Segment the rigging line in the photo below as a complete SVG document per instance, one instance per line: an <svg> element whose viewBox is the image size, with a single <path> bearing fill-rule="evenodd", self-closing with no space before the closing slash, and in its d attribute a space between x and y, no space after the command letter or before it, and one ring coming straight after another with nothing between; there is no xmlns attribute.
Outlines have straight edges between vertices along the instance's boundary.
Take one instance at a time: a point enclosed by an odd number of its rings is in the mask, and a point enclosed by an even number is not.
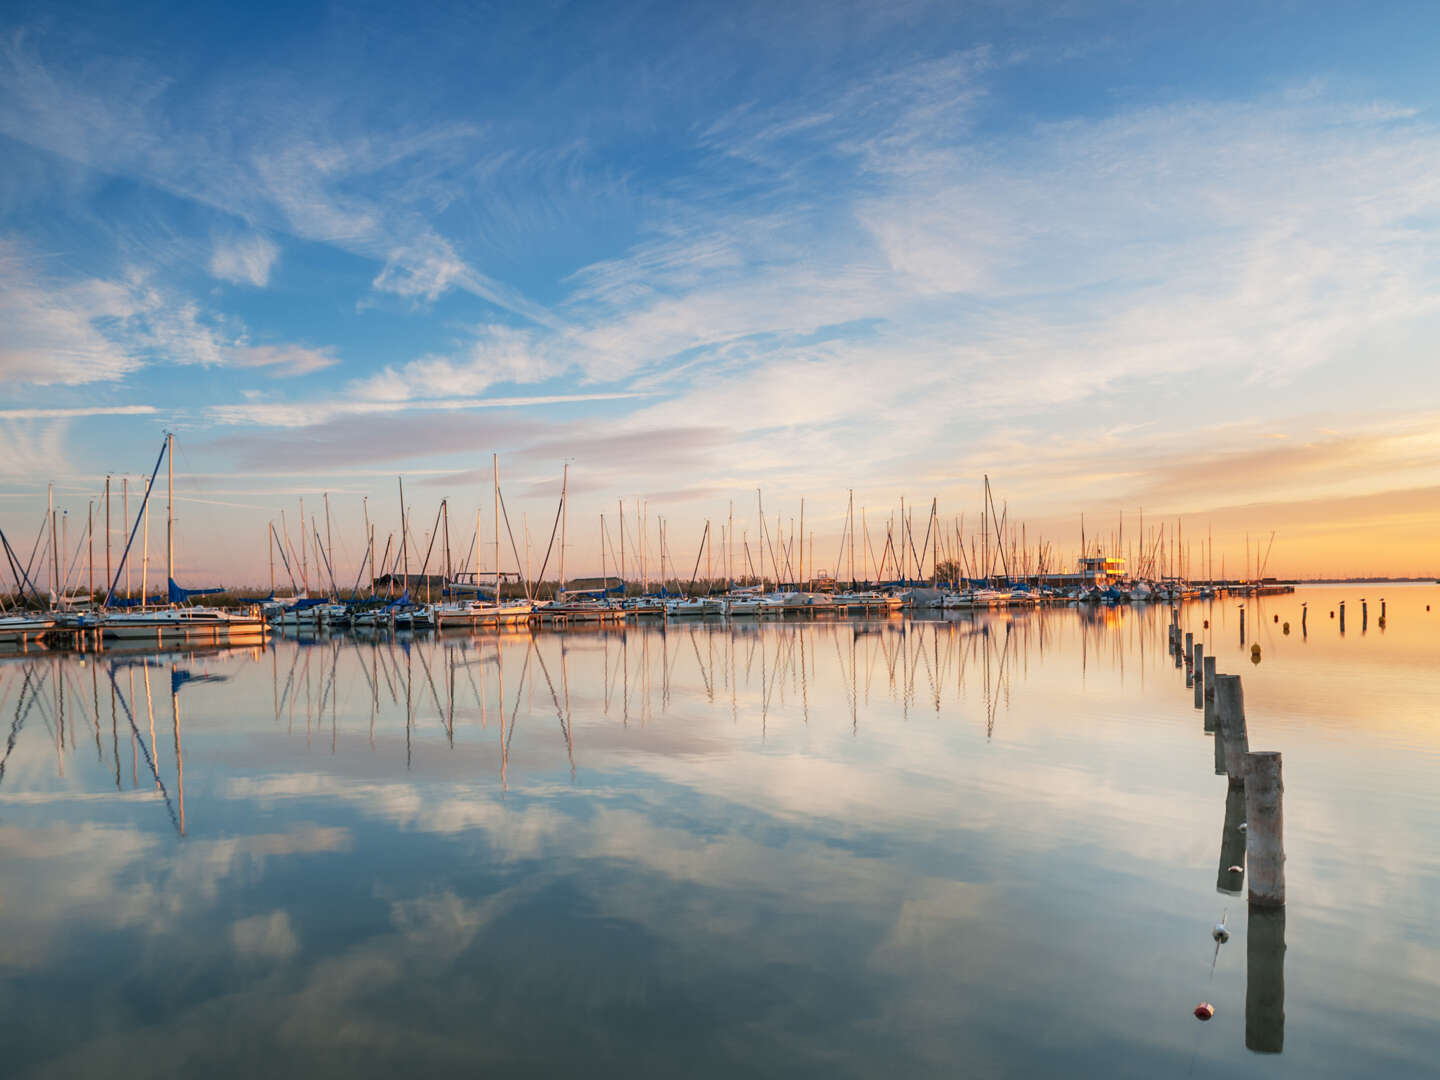
<svg viewBox="0 0 1440 1080"><path fill-rule="evenodd" d="M552 532L545 556L537 581L543 581L549 558L552 552L561 517L564 507L564 496L562 495L552 527Z"/></svg>
<svg viewBox="0 0 1440 1080"><path fill-rule="evenodd" d="M506 530L512 546L512 552L515 556L517 568L523 565L519 555L512 528L508 518L508 514L502 492L497 488L502 515L504 519ZM525 585L528 600L533 600L533 593L531 587L531 583L527 581ZM496 569L497 589L500 581L499 556L497 550L497 564Z"/></svg>
<svg viewBox="0 0 1440 1080"><path fill-rule="evenodd" d="M285 545L281 544L272 520L269 524L272 544L279 549L282 559L282 563L291 582L293 593L299 593L299 586L296 581L285 550Z"/></svg>
<svg viewBox="0 0 1440 1080"><path fill-rule="evenodd" d="M125 566L136 536L139 531L148 501L151 496L160 465L164 459L169 443L169 434L164 440L148 483L128 539L116 569L114 577L107 590L106 598L102 606L109 606Z"/></svg>

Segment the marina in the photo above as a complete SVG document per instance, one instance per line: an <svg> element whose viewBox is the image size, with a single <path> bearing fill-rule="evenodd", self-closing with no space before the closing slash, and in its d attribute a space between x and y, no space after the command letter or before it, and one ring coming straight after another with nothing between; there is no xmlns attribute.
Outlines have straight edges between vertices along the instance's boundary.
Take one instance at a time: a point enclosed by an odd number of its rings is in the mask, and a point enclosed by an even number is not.
<svg viewBox="0 0 1440 1080"><path fill-rule="evenodd" d="M1439 970L1402 959L1440 950L1429 913L1440 885L1428 838L1440 821L1431 774L1440 754L1431 724L1435 586L1390 586L1386 624L1308 620L1301 612L1361 607L1359 590L1313 587L1251 601L1243 631L1235 603L1039 606L846 618L696 618L387 632L285 628L246 646L122 643L99 654L45 651L0 658L0 707L9 732L0 771L0 853L13 868L0 918L8 950L4 1034L16 1075L84 1069L143 1050L157 1068L224 1069L226 1038L245 1039L247 1068L323 1066L341 1029L376 1067L444 1068L480 1054L504 1071L611 1066L647 1048L658 1069L726 1075L760 1066L861 1076L897 1067L912 1075L951 1075L953 1060L1002 1057L1022 1073L1111 1071L1121 1051L1136 1075L1415 1076L1429 1067ZM1188 684L1215 665L1242 678L1249 748L1284 752L1284 908L1251 908L1244 789L1228 778L1210 707ZM543 1038L555 1001L570 1014L566 1041ZM74 1016L66 1035L36 1019L66 1002ZM1215 1011L1204 1024L1189 1015L1201 1000Z"/></svg>

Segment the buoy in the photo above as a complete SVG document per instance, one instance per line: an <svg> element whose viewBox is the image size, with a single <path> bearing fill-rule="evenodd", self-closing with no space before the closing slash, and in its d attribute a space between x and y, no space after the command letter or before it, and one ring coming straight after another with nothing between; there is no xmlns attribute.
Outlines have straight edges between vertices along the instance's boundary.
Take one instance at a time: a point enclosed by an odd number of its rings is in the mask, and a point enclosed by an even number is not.
<svg viewBox="0 0 1440 1080"><path fill-rule="evenodd" d="M1216 924L1212 931L1212 938L1216 941L1222 944L1228 942L1230 936L1230 932L1223 922Z"/></svg>
<svg viewBox="0 0 1440 1080"><path fill-rule="evenodd" d="M1284 635L1289 635L1290 631L1290 625L1288 621L1283 624L1282 631Z"/></svg>
<svg viewBox="0 0 1440 1080"><path fill-rule="evenodd" d="M1243 873L1243 867L1239 865L1232 865L1227 868L1227 872L1232 873Z"/></svg>
<svg viewBox="0 0 1440 1080"><path fill-rule="evenodd" d="M1279 617L1277 613L1274 617L1273 621L1276 623L1280 622Z"/></svg>
<svg viewBox="0 0 1440 1080"><path fill-rule="evenodd" d="M1330 618L1334 619L1335 615L1335 613L1332 609L1332 611L1330 611Z"/></svg>
<svg viewBox="0 0 1440 1080"><path fill-rule="evenodd" d="M1207 1002L1201 1002L1194 1010L1194 1014L1196 1018L1202 1021L1209 1021L1215 1014L1215 1010L1214 1006Z"/></svg>
<svg viewBox="0 0 1440 1080"><path fill-rule="evenodd" d="M1208 629L1209 627L1209 623L1208 619L1203 621L1203 628ZM1428 605L1427 608L1428 611Z"/></svg>
<svg viewBox="0 0 1440 1080"><path fill-rule="evenodd" d="M1251 660L1253 664L1259 664L1261 659L1261 649L1258 643L1252 645L1251 654Z"/></svg>
<svg viewBox="0 0 1440 1080"><path fill-rule="evenodd" d="M1247 831L1248 823L1241 822L1236 828L1240 831Z"/></svg>

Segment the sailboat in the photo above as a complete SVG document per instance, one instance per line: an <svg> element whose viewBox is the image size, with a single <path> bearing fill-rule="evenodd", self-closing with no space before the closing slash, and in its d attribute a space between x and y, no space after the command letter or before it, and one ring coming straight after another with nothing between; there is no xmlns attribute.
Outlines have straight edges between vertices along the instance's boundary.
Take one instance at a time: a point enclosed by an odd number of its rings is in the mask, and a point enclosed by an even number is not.
<svg viewBox="0 0 1440 1080"><path fill-rule="evenodd" d="M473 583L453 582L448 586L452 593L475 592L474 599L459 598L452 602L436 605L433 610L436 623L440 628L459 626L496 626L529 623L535 616L535 606L529 599L507 602L502 600L501 592L502 576L500 565L500 497L498 481L498 455L492 455L492 468L494 503L494 542L496 562L494 596L492 601L480 596L479 510L477 510L476 568Z"/></svg>
<svg viewBox="0 0 1440 1080"><path fill-rule="evenodd" d="M167 563L168 607L133 611L104 611L99 626L106 639L175 639L206 644L234 641L262 641L270 629L258 611L240 612L205 606L180 606L192 596L214 593L219 589L185 590L174 581L174 538L173 505L174 500L173 433L167 433L141 505L150 498L162 459L168 459L167 542ZM107 609L113 601L115 588L139 526L141 515L137 515L125 552L107 593L105 605Z"/></svg>

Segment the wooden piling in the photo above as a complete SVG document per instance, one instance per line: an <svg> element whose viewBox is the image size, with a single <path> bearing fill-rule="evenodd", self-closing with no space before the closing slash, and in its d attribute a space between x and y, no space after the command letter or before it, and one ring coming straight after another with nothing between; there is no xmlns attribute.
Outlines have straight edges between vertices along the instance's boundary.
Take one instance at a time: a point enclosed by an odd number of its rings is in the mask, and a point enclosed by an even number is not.
<svg viewBox="0 0 1440 1080"><path fill-rule="evenodd" d="M1243 694L1240 676L1220 674L1216 676L1215 693L1215 705L1218 731L1217 736L1223 740L1225 770L1231 787L1241 787L1244 783L1244 767L1245 757L1248 752L1248 738L1244 713Z"/></svg>
<svg viewBox="0 0 1440 1080"><path fill-rule="evenodd" d="M1186 632L1184 638L1184 647L1183 656L1186 667L1186 685L1188 689L1192 684L1194 673L1193 665L1194 645L1194 637L1193 632Z"/></svg>
<svg viewBox="0 0 1440 1080"><path fill-rule="evenodd" d="M1205 680L1204 675L1204 653L1203 644L1198 643L1194 646L1192 667L1194 696L1194 707L1198 709L1204 709Z"/></svg>
<svg viewBox="0 0 1440 1080"><path fill-rule="evenodd" d="M1246 752L1243 761L1247 816L1247 860L1249 871L1249 900L1252 907L1279 907L1285 905L1282 757L1278 751Z"/></svg>

